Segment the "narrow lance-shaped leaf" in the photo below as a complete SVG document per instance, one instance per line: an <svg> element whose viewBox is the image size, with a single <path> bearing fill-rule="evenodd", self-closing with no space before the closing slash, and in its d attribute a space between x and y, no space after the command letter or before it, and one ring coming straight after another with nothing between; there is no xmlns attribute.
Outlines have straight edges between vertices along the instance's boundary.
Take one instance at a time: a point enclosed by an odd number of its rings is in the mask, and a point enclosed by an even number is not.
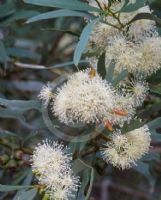
<svg viewBox="0 0 161 200"><path fill-rule="evenodd" d="M119 73L118 75L113 81L113 85L115 86L120 83L120 81L124 80L128 75L128 70L124 69L126 70L121 71L120 75Z"/></svg>
<svg viewBox="0 0 161 200"><path fill-rule="evenodd" d="M35 52L25 49L16 47L11 47L13 48L7 48L6 50L8 55L15 57L22 58L27 58L36 60L40 60L41 59L41 55Z"/></svg>
<svg viewBox="0 0 161 200"><path fill-rule="evenodd" d="M113 75L115 66L115 62L112 60L107 69L106 76L106 80L111 83L112 83L113 79Z"/></svg>
<svg viewBox="0 0 161 200"><path fill-rule="evenodd" d="M75 50L74 55L74 64L77 66L80 60L81 56L83 52L84 51L89 39L89 37L93 29L95 24L96 24L99 19L98 17L97 19L93 20L89 23L86 25L81 34L80 39Z"/></svg>
<svg viewBox="0 0 161 200"><path fill-rule="evenodd" d="M17 199L22 200L33 200L37 193L38 189L36 188L32 188L34 189L26 190L28 191L24 190L21 192L20 193L18 197L17 198Z"/></svg>
<svg viewBox="0 0 161 200"><path fill-rule="evenodd" d="M161 23L161 19L155 15L150 13L140 13L136 15L132 20L127 23L127 25L128 25L138 20L145 19L146 20L150 20L154 21L160 25Z"/></svg>
<svg viewBox="0 0 161 200"><path fill-rule="evenodd" d="M94 171L93 167L85 163L83 160L79 159L78 158L76 168L77 168L80 168L76 170L76 169L75 170L76 172L77 170L77 172L82 170L83 168L84 170L83 174L86 176L83 176L83 178L79 194L78 195L78 199L81 199L83 195L83 199L88 200L90 196L92 190L94 179ZM84 191L86 187L89 183L88 189L86 193L85 195L84 192Z"/></svg>
<svg viewBox="0 0 161 200"><path fill-rule="evenodd" d="M153 177L150 172L149 167L149 165L148 164L141 161L138 161L138 165L133 167L135 168L134 169L136 170L148 179L151 186L151 190L154 186L154 181L155 181Z"/></svg>
<svg viewBox="0 0 161 200"><path fill-rule="evenodd" d="M43 69L49 70L47 69L59 68L73 66L74 64L74 62L72 61L71 61L64 63L60 64L56 64L53 66L46 67L46 66L41 65L29 64L16 62L15 65L18 67L30 69L45 70ZM84 60L80 60L79 64L88 64L88 61Z"/></svg>
<svg viewBox="0 0 161 200"><path fill-rule="evenodd" d="M42 20L55 18L62 17L67 17L69 16L74 17L72 16L77 17L85 17L91 19L96 18L93 15L86 13L75 11L68 10L64 9L59 9L61 10L52 11L40 14L31 18L27 20L27 23L29 23Z"/></svg>
<svg viewBox="0 0 161 200"><path fill-rule="evenodd" d="M145 6L145 2L142 0L136 0L136 2L132 4L128 4L128 5L122 8L121 9L119 12L132 12L139 9L140 8Z"/></svg>
<svg viewBox="0 0 161 200"><path fill-rule="evenodd" d="M161 117L160 117L156 119L155 119L152 121L151 121L147 124L150 130L160 128L161 126Z"/></svg>
<svg viewBox="0 0 161 200"><path fill-rule="evenodd" d="M8 58L6 50L2 41L0 41L0 62L4 64L5 65L6 65Z"/></svg>
<svg viewBox="0 0 161 200"><path fill-rule="evenodd" d="M91 168L90 178L89 187L87 193L85 197L85 200L88 200L90 196L92 190L94 179L94 170L95 169Z"/></svg>
<svg viewBox="0 0 161 200"><path fill-rule="evenodd" d="M100 56L97 66L97 71L100 76L104 79L105 79L106 75L106 69L105 62L106 52L105 52Z"/></svg>
<svg viewBox="0 0 161 200"><path fill-rule="evenodd" d="M84 3L78 0L22 0L26 3L42 6L52 7L63 8L67 9L76 10L89 11L100 12L100 9L91 6L86 3Z"/></svg>
<svg viewBox="0 0 161 200"><path fill-rule="evenodd" d="M0 184L0 191L3 192L16 191L14 190L24 189L31 188L34 186L27 186L29 185L24 186L16 185L17 186L13 185L4 185Z"/></svg>
<svg viewBox="0 0 161 200"><path fill-rule="evenodd" d="M31 10L25 11L27 10L17 10L14 14L9 17L8 17L0 23L2 25L6 25L4 26L8 25L12 24L10 23L18 20L19 20L31 18L32 17L39 14L39 12L37 11Z"/></svg>
<svg viewBox="0 0 161 200"><path fill-rule="evenodd" d="M41 112L41 105L40 101L36 100L27 101L19 100L9 100L0 98L0 117L5 118L10 118L23 119L23 113L29 110L34 109L35 109Z"/></svg>

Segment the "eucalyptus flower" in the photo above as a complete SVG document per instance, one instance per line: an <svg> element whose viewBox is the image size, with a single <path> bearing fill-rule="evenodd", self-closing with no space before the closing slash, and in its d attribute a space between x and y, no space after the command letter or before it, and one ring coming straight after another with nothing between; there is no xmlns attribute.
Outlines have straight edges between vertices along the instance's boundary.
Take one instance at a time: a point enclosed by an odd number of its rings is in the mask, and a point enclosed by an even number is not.
<svg viewBox="0 0 161 200"><path fill-rule="evenodd" d="M95 71L95 74L91 76L91 72L89 68L88 70L78 72L73 74L69 79L62 87L58 89L54 99L52 109L55 116L57 116L60 121L68 125L75 124L88 124L101 123L105 121L109 121L113 125L123 126L124 122L129 122L135 114L136 108L137 106L131 94L118 91L113 87L107 81L102 79Z"/></svg>
<svg viewBox="0 0 161 200"><path fill-rule="evenodd" d="M115 93L113 88L108 82L104 80L97 74L92 75L92 70L88 70L84 71L80 71L70 76L68 81L60 88L58 90L54 100L53 107L53 113L58 117L60 121L66 124L85 123L85 124L92 123L100 122L106 116L108 112L110 112L114 105L115 97Z"/></svg>
<svg viewBox="0 0 161 200"><path fill-rule="evenodd" d="M138 78L137 76L130 80L128 79L124 80L126 81L121 82L119 88L120 86L120 90L126 94L126 93L130 93L132 98L133 98L134 103L136 106L137 107L141 106L146 98L148 94L149 88L148 83L144 80L144 76L143 78L139 73Z"/></svg>
<svg viewBox="0 0 161 200"><path fill-rule="evenodd" d="M145 74L146 75L151 75L151 74L156 72L157 70L161 68L161 37L148 37L140 46L140 50L143 56L142 57L138 71L139 71Z"/></svg>
<svg viewBox="0 0 161 200"><path fill-rule="evenodd" d="M102 156L104 160L108 163L110 163L115 167L122 169L122 170L130 168L134 165L136 165L136 163L144 154L148 153L150 146L151 139L149 129L147 125L129 132L125 134L121 134L121 131L117 131L112 137L112 141L104 145L106 146L106 147L102 149Z"/></svg>
<svg viewBox="0 0 161 200"><path fill-rule="evenodd" d="M66 200L73 199L75 196L75 192L77 192L79 185L79 177L75 176L72 170L71 165L72 158L70 154L67 153L67 147L57 142L51 142L47 140L46 140L39 144L38 144L33 153L32 160L31 158L32 164L32 169L36 176L39 182L39 184L44 186L47 194L50 198L52 200L58 199L61 200Z"/></svg>
<svg viewBox="0 0 161 200"><path fill-rule="evenodd" d="M111 38L108 49L107 47L106 59L106 63L110 63L110 60L114 60L116 64L115 69L115 71L120 72L125 69L126 69L131 73L136 74L140 73L145 76L151 75L151 74L156 72L157 70L161 68L161 37L154 36L145 38L144 41L136 43L132 41L127 40L125 36L121 35L114 36L116 37Z"/></svg>

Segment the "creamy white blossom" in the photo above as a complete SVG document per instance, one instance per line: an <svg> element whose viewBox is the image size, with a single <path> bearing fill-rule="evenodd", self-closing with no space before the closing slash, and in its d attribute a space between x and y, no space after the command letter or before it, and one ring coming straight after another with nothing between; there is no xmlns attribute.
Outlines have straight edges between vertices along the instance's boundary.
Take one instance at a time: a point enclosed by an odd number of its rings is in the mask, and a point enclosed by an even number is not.
<svg viewBox="0 0 161 200"><path fill-rule="evenodd" d="M121 127L123 126L125 122L129 123L130 121L134 116L136 112L136 108L137 106L133 98L132 99L132 95L128 93L124 94L118 93L115 98L115 107L112 113L108 115L108 119L111 121L113 125L119 125Z"/></svg>
<svg viewBox="0 0 161 200"><path fill-rule="evenodd" d="M117 11L121 9L125 2L125 1L116 1L110 6L110 10L117 16L113 18L113 15L107 15L104 19L105 23L99 22L96 24L90 37L89 42L87 49L88 54L89 53L95 53L96 56L100 55L103 51L108 51L109 42L110 40L113 44L117 36L118 35L122 33L122 28L123 26L124 33L128 40L128 42L126 41L127 43L131 43L130 40L132 40L138 43L138 42L143 41L148 37L154 36L158 36L158 34L155 21L146 19L143 19L137 20L133 22L128 26L124 25L127 24L132 20L136 15L142 13L146 13L150 14L151 12L149 6L145 6L133 12L122 13L122 12L118 15ZM120 57L120 63L118 64L122 65L122 61L121 60L123 60L127 58L132 59L128 62L133 64L135 59L136 60L141 57L141 53L136 50L138 49L134 49L128 48L127 53L129 49L130 51L126 57L123 53L121 59ZM107 9L108 11L108 1L99 1L102 8L106 10ZM96 2L94 1L90 1L90 4L94 6L98 6ZM117 47L114 43L115 48L115 50L119 48L119 46ZM134 50L135 51L135 55L131 58ZM131 1L128 3L135 3L135 1ZM112 51L110 47L109 52ZM117 19L119 16L119 20ZM126 45L129 46L129 44ZM135 44L132 45L135 46ZM132 65L131 68L133 67Z"/></svg>
<svg viewBox="0 0 161 200"><path fill-rule="evenodd" d="M70 154L67 153L67 149L64 145L60 144L57 142L52 142L45 140L42 144L38 144L33 153L32 160L31 158L32 164L32 169L36 176L39 182L39 184L45 186L45 190L46 192L49 196L51 200L58 199L62 200L66 200L74 198L74 193L78 190L79 184L79 177L75 176L72 171L71 166L71 162L72 158Z"/></svg>
<svg viewBox="0 0 161 200"><path fill-rule="evenodd" d="M115 71L120 73L122 70L126 69L130 72L137 71L139 67L142 57L142 52L139 51L139 45L132 42L133 41L128 41L126 37L121 34L119 34L114 37L111 37L110 42L109 40L109 45L106 52L106 63L110 63L112 59L113 60L115 61Z"/></svg>
<svg viewBox="0 0 161 200"><path fill-rule="evenodd" d="M137 41L138 40L144 40L144 38L149 37L153 35L157 36L158 35L155 21L147 19L141 19L137 20L131 23L128 29L127 35L128 33L129 38ZM143 7L139 9L138 8L137 14L144 13L149 13L150 15L151 11L149 7L149 6L145 6Z"/></svg>
<svg viewBox="0 0 161 200"><path fill-rule="evenodd" d="M72 75L69 79L67 83L62 86L58 91L54 101L53 110L54 114L58 117L60 121L66 124L83 123L93 123L100 122L110 112L113 107L115 99L115 93L113 89L110 84L104 80L97 74L93 77L90 77L90 69L85 71L80 71Z"/></svg>
<svg viewBox="0 0 161 200"><path fill-rule="evenodd" d="M49 83L48 84L43 86L38 96L39 99L43 101L41 102L43 102L45 106L49 103L49 101L53 96L52 89Z"/></svg>
<svg viewBox="0 0 161 200"><path fill-rule="evenodd" d="M86 52L93 53L93 51L96 55L100 55L105 49L106 47L107 49L109 38L117 34L118 32L118 30L116 28L112 27L109 25L104 23L98 22L95 26L90 36L89 41Z"/></svg>
<svg viewBox="0 0 161 200"><path fill-rule="evenodd" d="M127 94L123 91L118 91L111 86L107 81L102 79L97 73L92 77L90 77L90 69L85 71L80 71L72 75L67 82L67 83L62 86L62 88L58 89L57 93L53 102L53 112L55 116L57 116L60 121L68 125L76 124L81 123L81 124L96 123L100 123L105 120L109 120L112 125L123 126L124 122L129 122L135 114L136 108L137 106L131 94L127 92Z"/></svg>
<svg viewBox="0 0 161 200"><path fill-rule="evenodd" d="M138 70L146 75L151 75L151 74L156 72L157 70L161 68L161 37L150 37L152 38L147 38L140 46L140 50L142 54L142 57L140 65Z"/></svg>
<svg viewBox="0 0 161 200"><path fill-rule="evenodd" d="M112 164L114 166L123 170L126 169L130 168L134 165L136 165L137 160L138 160L145 154L149 151L150 143L151 141L149 129L147 125L129 132L125 134L121 134L121 132L119 131L115 133L112 137L112 141L111 142L106 144L106 148L103 149L102 152L103 159L107 162Z"/></svg>
<svg viewBox="0 0 161 200"><path fill-rule="evenodd" d="M156 36L152 37L148 37L142 42L137 43L130 41L128 41L126 37L122 35L118 35L110 39L111 40L107 49L106 63L110 63L110 60L114 60L116 64L115 70L120 73L123 69L127 69L130 73L138 74L139 72L145 76L150 75L155 72L159 69L161 68L161 38Z"/></svg>
<svg viewBox="0 0 161 200"><path fill-rule="evenodd" d="M138 107L142 105L144 101L148 94L149 88L148 84L140 74L139 73L137 78L137 75L134 79L128 80L130 79L127 79L124 81L120 83L120 89L122 92L126 94L127 93L131 94L131 98L132 98L136 107Z"/></svg>

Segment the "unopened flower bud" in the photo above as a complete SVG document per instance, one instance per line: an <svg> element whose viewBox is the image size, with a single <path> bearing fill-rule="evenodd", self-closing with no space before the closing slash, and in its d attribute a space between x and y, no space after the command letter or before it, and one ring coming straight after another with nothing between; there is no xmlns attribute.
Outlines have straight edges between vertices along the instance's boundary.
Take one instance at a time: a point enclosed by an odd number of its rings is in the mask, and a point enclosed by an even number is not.
<svg viewBox="0 0 161 200"><path fill-rule="evenodd" d="M23 159L24 152L20 150L17 150L15 153L15 158L21 160Z"/></svg>
<svg viewBox="0 0 161 200"><path fill-rule="evenodd" d="M105 128L110 131L113 131L112 123L107 119L105 119L103 123L104 123Z"/></svg>
<svg viewBox="0 0 161 200"><path fill-rule="evenodd" d="M2 165L7 163L9 159L9 156L5 154L1 156L0 157L0 161L2 164Z"/></svg>

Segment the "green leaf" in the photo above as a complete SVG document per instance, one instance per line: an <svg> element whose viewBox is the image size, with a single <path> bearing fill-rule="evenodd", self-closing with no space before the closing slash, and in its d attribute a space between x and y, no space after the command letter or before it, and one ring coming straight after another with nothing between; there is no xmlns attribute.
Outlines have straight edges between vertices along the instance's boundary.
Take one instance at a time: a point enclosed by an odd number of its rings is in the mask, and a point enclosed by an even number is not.
<svg viewBox="0 0 161 200"><path fill-rule="evenodd" d="M159 161L160 159L160 155L157 153L149 153L145 155L144 155L142 159L140 160L145 161L150 161L154 160Z"/></svg>
<svg viewBox="0 0 161 200"><path fill-rule="evenodd" d="M33 17L29 19L28 19L26 23L29 23L42 20L55 18L62 17L69 17L67 16L74 17L72 16L77 17L85 17L91 19L95 18L95 17L89 14L81 12L68 10L62 9L60 10L53 11L47 12Z"/></svg>
<svg viewBox="0 0 161 200"><path fill-rule="evenodd" d="M27 101L19 100L8 100L0 98L0 117L5 118L12 118L21 119L21 121L24 117L23 118L23 113L29 110L34 109L35 109L41 112L41 105L40 101L34 100Z"/></svg>
<svg viewBox="0 0 161 200"><path fill-rule="evenodd" d="M151 135L151 139L156 142L161 142L161 134L157 132L154 130L150 130Z"/></svg>
<svg viewBox="0 0 161 200"><path fill-rule="evenodd" d="M148 82L154 84L156 84L161 83L161 69L156 72L158 73L153 74L149 77L148 78Z"/></svg>
<svg viewBox="0 0 161 200"><path fill-rule="evenodd" d="M94 171L93 167L92 167L84 162L83 160L79 159L77 160L79 160L79 164L78 166L80 165L82 170L84 167L85 169L83 173L83 179L81 185L80 191L78 195L78 199L82 199L81 198L82 195L84 200L88 200L90 196L92 189L94 181ZM84 191L88 184L89 184L88 189L84 197Z"/></svg>
<svg viewBox="0 0 161 200"><path fill-rule="evenodd" d="M152 104L148 109L141 111L143 112L139 113L139 118L145 118L149 116L151 116L152 112L154 114L160 111L161 109L161 102L158 103L154 104Z"/></svg>
<svg viewBox="0 0 161 200"><path fill-rule="evenodd" d="M3 192L16 191L14 190L24 189L31 188L34 186L27 186L29 185L24 186L16 185L17 186L8 185L4 185L0 184L0 191Z"/></svg>
<svg viewBox="0 0 161 200"><path fill-rule="evenodd" d="M137 164L139 165L135 166L134 167L135 171L136 170L148 179L150 184L152 188L154 187L154 183L155 181L149 170L149 164L147 163L145 163L141 161L140 160Z"/></svg>
<svg viewBox="0 0 161 200"><path fill-rule="evenodd" d="M113 82L113 75L115 66L115 62L111 61L111 62L108 67L107 70L106 76L106 80L111 83Z"/></svg>
<svg viewBox="0 0 161 200"><path fill-rule="evenodd" d="M30 185L32 181L33 176L32 171L31 169L26 169L28 170L24 170L23 173L22 177L23 179L23 183L21 179L20 181L18 176L18 181L16 178L16 182L18 182L16 185L20 183L21 181L21 185ZM26 191L26 188L24 188L19 190L18 190L16 194L12 200L22 199L21 198L22 192Z"/></svg>
<svg viewBox="0 0 161 200"><path fill-rule="evenodd" d="M16 198L20 200L33 200L36 195L38 191L38 189L34 188L33 189L27 190L28 191L24 190L20 191L20 192Z"/></svg>
<svg viewBox="0 0 161 200"><path fill-rule="evenodd" d="M9 17L1 22L0 21L0 26L6 25L10 25L12 21L13 22L19 20L26 19L34 16L39 14L39 12L37 11L31 10L25 11L27 10L17 10L19 11L15 11L17 12L15 13L10 17Z"/></svg>
<svg viewBox="0 0 161 200"><path fill-rule="evenodd" d="M30 133L24 138L23 143L25 143L31 141L36 136L40 133L38 131L34 131ZM45 127L43 125L44 125L43 121L42 122L41 126L43 126L43 128ZM36 128L40 128L36 126ZM43 119L42 119L43 120Z"/></svg>
<svg viewBox="0 0 161 200"><path fill-rule="evenodd" d="M23 184L24 186L29 185L30 185L32 180L30 181L26 181L27 178L28 180L29 175L31 178L31 169L24 169L23 171L19 172L17 178L13 181L11 185L20 185L21 183L21 187ZM26 188L25 188L18 190L18 192L17 193L22 190L26 190Z"/></svg>
<svg viewBox="0 0 161 200"><path fill-rule="evenodd" d="M124 70L118 75L117 76L113 81L113 85L115 86L120 83L120 81L124 80L128 75L128 71L126 70Z"/></svg>
<svg viewBox="0 0 161 200"><path fill-rule="evenodd" d="M159 133L157 133L156 129L161 128L161 117L156 119L155 119L147 124L150 130L152 140L159 142L161 141L161 134Z"/></svg>
<svg viewBox="0 0 161 200"><path fill-rule="evenodd" d="M105 79L106 75L106 68L105 64L106 52L104 52L100 57L98 61L97 67L97 71L100 76L104 79Z"/></svg>
<svg viewBox="0 0 161 200"><path fill-rule="evenodd" d="M151 121L148 123L147 124L150 130L157 129L157 128L161 128L161 117L160 117L156 119L155 119L152 121Z"/></svg>
<svg viewBox="0 0 161 200"><path fill-rule="evenodd" d="M128 25L138 20L144 19L147 20L152 20L156 22L157 24L161 25L161 19L155 15L150 13L141 13L137 14L131 21L129 21L127 25Z"/></svg>
<svg viewBox="0 0 161 200"><path fill-rule="evenodd" d="M151 86L150 91L151 92L158 95L161 95L161 82L160 84L154 85Z"/></svg>
<svg viewBox="0 0 161 200"><path fill-rule="evenodd" d="M85 197L85 200L88 200L90 196L92 189L94 181L94 170L95 169L91 168L90 178L89 187L87 193Z"/></svg>
<svg viewBox="0 0 161 200"><path fill-rule="evenodd" d="M41 59L41 55L35 52L33 52L29 50L28 50L21 48L14 47L10 48L7 48L6 50L8 55L15 57L22 58L27 58L36 60L40 60Z"/></svg>
<svg viewBox="0 0 161 200"><path fill-rule="evenodd" d="M86 3L84 3L78 0L58 0L60 1L56 0L22 0L26 3L42 6L53 7L69 9L74 10L91 11L96 12L100 12L100 9L91 6Z"/></svg>
<svg viewBox="0 0 161 200"><path fill-rule="evenodd" d="M83 161L79 159L76 159L73 164L72 167L73 170L75 174L76 174L80 172L85 169L86 169L87 166L83 164L85 163L81 162Z"/></svg>
<svg viewBox="0 0 161 200"><path fill-rule="evenodd" d="M138 119L133 119L129 122L131 123L125 123L122 129L122 132L125 133L126 133L139 128L145 125L144 124L143 122L142 122Z"/></svg>
<svg viewBox="0 0 161 200"><path fill-rule="evenodd" d="M152 14L150 13L140 13L136 15L128 24L129 24L135 21L142 19L152 19Z"/></svg>
<svg viewBox="0 0 161 200"><path fill-rule="evenodd" d="M133 4L129 4L126 6L122 8L121 9L119 12L132 12L138 10L140 8L145 6L145 2L142 0L135 0L137 1Z"/></svg>
<svg viewBox="0 0 161 200"><path fill-rule="evenodd" d="M85 198L85 194L84 193L86 192L84 192L89 182L89 176L90 170L89 169L85 169L83 172L81 184L81 187L80 187L77 199L80 200L84 200Z"/></svg>
<svg viewBox="0 0 161 200"><path fill-rule="evenodd" d="M0 138L5 137L17 137L17 135L16 134L6 130L0 129Z"/></svg>
<svg viewBox="0 0 161 200"><path fill-rule="evenodd" d="M6 65L8 58L8 56L6 50L2 41L0 41L0 62L4 64L5 65Z"/></svg>
<svg viewBox="0 0 161 200"><path fill-rule="evenodd" d="M94 27L94 26L98 20L98 18L95 18L97 19L91 21L91 22L86 25L81 34L80 39L75 50L74 55L74 59L73 57L74 63L77 66L80 60L82 54L85 49L86 46L90 35Z"/></svg>
<svg viewBox="0 0 161 200"><path fill-rule="evenodd" d="M7 0L5 4L0 5L0 18L3 18L8 16L11 15L16 12L16 10L15 6L13 2L13 0Z"/></svg>

